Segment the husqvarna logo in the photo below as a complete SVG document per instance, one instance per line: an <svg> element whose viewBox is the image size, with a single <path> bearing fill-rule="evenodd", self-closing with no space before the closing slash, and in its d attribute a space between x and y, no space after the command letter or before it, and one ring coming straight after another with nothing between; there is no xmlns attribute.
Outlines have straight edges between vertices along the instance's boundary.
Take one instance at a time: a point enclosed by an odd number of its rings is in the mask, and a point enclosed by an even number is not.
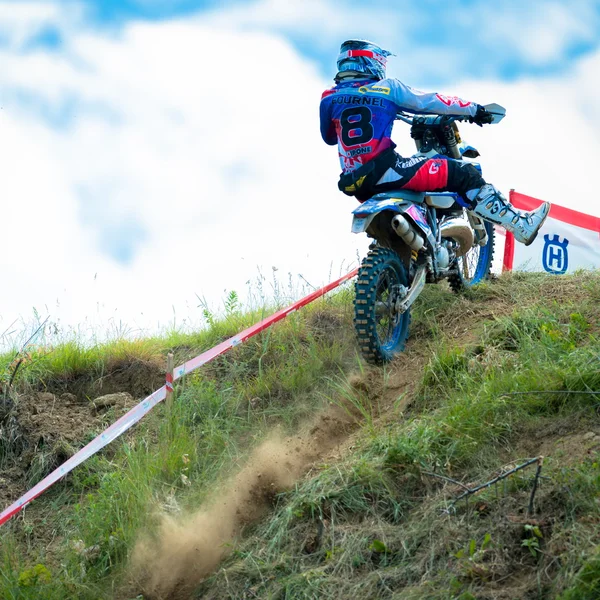
<svg viewBox="0 0 600 600"><path fill-rule="evenodd" d="M564 274L568 268L568 254L567 247L570 241L566 238L561 242L557 233L551 238L547 233L544 237L543 260L542 264L545 271L555 274Z"/></svg>

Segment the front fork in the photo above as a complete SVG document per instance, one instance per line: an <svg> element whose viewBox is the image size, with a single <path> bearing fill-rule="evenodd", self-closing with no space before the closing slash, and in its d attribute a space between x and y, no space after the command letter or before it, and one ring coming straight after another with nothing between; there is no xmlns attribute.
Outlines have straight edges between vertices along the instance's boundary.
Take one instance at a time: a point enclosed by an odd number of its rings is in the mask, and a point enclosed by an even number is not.
<svg viewBox="0 0 600 600"><path fill-rule="evenodd" d="M427 264L422 264L418 267L410 287L400 286L398 299L397 297L394 308L396 313L399 314L406 312L415 301L425 286L427 270Z"/></svg>

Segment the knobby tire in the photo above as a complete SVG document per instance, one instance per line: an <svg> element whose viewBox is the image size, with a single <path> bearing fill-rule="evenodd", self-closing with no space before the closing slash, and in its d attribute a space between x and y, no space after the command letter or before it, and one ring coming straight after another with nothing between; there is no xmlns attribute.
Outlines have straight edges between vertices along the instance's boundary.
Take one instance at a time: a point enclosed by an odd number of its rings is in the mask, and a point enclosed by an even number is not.
<svg viewBox="0 0 600 600"><path fill-rule="evenodd" d="M472 287L489 278L491 270L495 247L495 233L493 224L486 221L484 223L488 237L488 242L484 247L474 246L467 254L467 260L472 273L471 277L466 277L460 267L457 273L452 274L448 279L450 287L454 292L458 293L462 291L466 288ZM463 256L457 259L458 265L462 265Z"/></svg>
<svg viewBox="0 0 600 600"><path fill-rule="evenodd" d="M377 246L370 250L361 265L355 287L354 322L358 343L362 354L366 361L372 364L381 364L389 361L405 347L410 320L410 311L397 315L391 308L397 296L395 286L402 285L407 286L407 275L405 266L396 253L390 249ZM379 302L379 315L377 312Z"/></svg>

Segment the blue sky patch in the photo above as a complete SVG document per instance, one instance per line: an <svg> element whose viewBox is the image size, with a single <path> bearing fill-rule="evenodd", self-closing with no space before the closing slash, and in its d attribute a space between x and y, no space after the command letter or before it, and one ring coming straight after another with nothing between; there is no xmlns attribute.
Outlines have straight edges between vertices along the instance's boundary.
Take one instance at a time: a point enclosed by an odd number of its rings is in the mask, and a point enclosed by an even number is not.
<svg viewBox="0 0 600 600"><path fill-rule="evenodd" d="M524 76L543 76L568 70L575 60L600 45L600 0L530 0L526 2L514 0L463 0L459 3L445 0L422 0L397 4L376 0L326 0L303 3L302 19L297 19L297 10L283 2L269 5L259 0L232 0L221 2L208 0L82 0L90 20L96 25L121 26L132 20L158 20L197 15L232 14L232 27L270 32L285 36L303 55L319 64L322 75L328 79L333 76L335 58L342 40L354 37L372 39L396 53L399 66L393 74L400 77L404 73L409 84L417 75L416 85L435 85L449 83L465 77L515 79ZM309 19L314 12L314 23Z"/></svg>
<svg viewBox="0 0 600 600"><path fill-rule="evenodd" d="M108 182L100 181L79 185L76 191L79 199L79 217L81 222L93 235L101 252L123 266L131 264L141 246L148 238L148 233L141 219L129 210L123 209L120 205L123 184L119 184L115 178L107 177Z"/></svg>
<svg viewBox="0 0 600 600"><path fill-rule="evenodd" d="M23 49L26 51L42 49L45 50L59 50L63 45L63 38L62 34L58 28L52 25L47 25L42 28L31 37L27 41Z"/></svg>
<svg viewBox="0 0 600 600"><path fill-rule="evenodd" d="M106 23L115 24L124 23L132 19L159 20L184 16L209 8L223 6L223 2L216 0L82 0L79 2L75 1L72 3L79 3L87 7L89 16L99 23Z"/></svg>
<svg viewBox="0 0 600 600"><path fill-rule="evenodd" d="M289 40L302 55L317 64L324 78L330 81L335 73L335 62L341 41L354 37L372 39L398 55L391 59L389 74L417 87L434 88L439 85L446 88L456 81L468 78L512 80L567 72L577 60L600 46L600 0L498 0L492 3L487 0L462 0L458 2L443 0L424 0L393 3L382 0L306 0L300 7L282 0L88 0L65 0L55 3L65 9L83 9L83 20L78 26L99 30L114 31L140 20L157 22L168 19L192 17L209 20L218 14L220 26L244 31L253 30L280 35ZM25 49L60 50L64 43L62 31L49 22L41 26L26 43ZM0 47L7 33L0 30Z"/></svg>
<svg viewBox="0 0 600 600"><path fill-rule="evenodd" d="M99 244L101 251L108 255L121 265L126 266L130 264L135 257L137 251L141 245L147 238L147 233L141 223L134 216L130 215L125 217L119 222L107 227L103 227L99 233Z"/></svg>

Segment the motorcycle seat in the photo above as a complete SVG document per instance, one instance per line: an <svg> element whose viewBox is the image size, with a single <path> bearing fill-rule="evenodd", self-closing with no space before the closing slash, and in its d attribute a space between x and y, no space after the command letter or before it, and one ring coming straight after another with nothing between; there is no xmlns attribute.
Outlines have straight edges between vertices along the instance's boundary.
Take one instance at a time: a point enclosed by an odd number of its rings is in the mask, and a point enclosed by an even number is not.
<svg viewBox="0 0 600 600"><path fill-rule="evenodd" d="M393 198L398 199L402 199L411 202L421 204L425 201L425 194L422 192L416 192L408 190L394 190L376 194L369 199L372 200L385 200Z"/></svg>
<svg viewBox="0 0 600 600"><path fill-rule="evenodd" d="M425 196L425 201L427 205L435 208L444 209L448 209L452 208L456 201L456 195L452 193L431 193Z"/></svg>
<svg viewBox="0 0 600 600"><path fill-rule="evenodd" d="M407 190L394 190L376 194L369 199L377 201L392 199L399 199L418 204L426 203L429 206L441 209L449 209L453 207L456 201L456 194L449 192L426 193Z"/></svg>

